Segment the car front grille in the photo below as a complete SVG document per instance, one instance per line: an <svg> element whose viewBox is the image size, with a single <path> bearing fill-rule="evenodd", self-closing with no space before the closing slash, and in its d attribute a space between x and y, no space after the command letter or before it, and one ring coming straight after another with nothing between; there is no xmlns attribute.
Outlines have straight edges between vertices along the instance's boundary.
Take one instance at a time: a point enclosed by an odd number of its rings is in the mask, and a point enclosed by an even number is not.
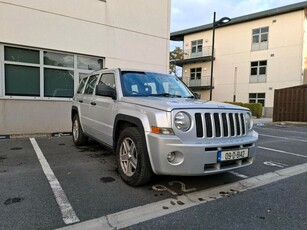
<svg viewBox="0 0 307 230"><path fill-rule="evenodd" d="M246 135L246 125L245 118L243 113L195 113L196 131L196 136L199 138L218 138L229 137L242 136Z"/></svg>

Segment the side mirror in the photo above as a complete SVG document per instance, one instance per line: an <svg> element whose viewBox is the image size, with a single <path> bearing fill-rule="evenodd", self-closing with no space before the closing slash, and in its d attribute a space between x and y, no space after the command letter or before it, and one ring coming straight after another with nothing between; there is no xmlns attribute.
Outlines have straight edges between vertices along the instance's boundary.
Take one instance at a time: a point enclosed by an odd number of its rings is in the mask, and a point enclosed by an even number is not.
<svg viewBox="0 0 307 230"><path fill-rule="evenodd" d="M96 95L100 96L109 97L110 97L115 100L116 98L116 93L115 89L114 89L111 87L104 84L98 84L96 87Z"/></svg>

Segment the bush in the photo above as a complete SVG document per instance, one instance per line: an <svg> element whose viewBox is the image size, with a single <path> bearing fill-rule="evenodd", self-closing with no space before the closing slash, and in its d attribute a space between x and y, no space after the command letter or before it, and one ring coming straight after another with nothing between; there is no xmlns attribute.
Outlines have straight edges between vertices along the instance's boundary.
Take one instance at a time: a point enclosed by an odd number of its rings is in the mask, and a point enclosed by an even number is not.
<svg viewBox="0 0 307 230"><path fill-rule="evenodd" d="M261 103L250 103L234 102L224 102L226 103L240 106L245 107L251 110L252 115L258 117L256 118L260 118L262 115L263 107Z"/></svg>

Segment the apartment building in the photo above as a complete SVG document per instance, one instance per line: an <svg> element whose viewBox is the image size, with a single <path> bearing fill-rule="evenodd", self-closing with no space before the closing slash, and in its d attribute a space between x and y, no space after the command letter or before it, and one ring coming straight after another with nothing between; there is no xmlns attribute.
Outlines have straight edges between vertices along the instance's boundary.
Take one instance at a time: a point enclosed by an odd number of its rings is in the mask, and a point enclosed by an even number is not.
<svg viewBox="0 0 307 230"><path fill-rule="evenodd" d="M215 32L215 42L214 55L212 58L212 42L213 28L211 24L201 26L171 33L171 40L178 41L183 41L184 59L173 61L176 65L182 67L182 73L183 81L191 88L195 91L201 93L202 99L209 99L211 74L211 62L213 59L214 65L212 88L212 100L219 101L254 102L264 104L264 116L271 117L273 112L274 90L298 85L307 84L307 1L269 10L239 17L233 18L226 24L216 27ZM220 15L221 18L228 15Z"/></svg>
<svg viewBox="0 0 307 230"><path fill-rule="evenodd" d="M131 68L167 72L169 63L168 54L169 50L170 18L170 0L157 0L149 2L141 0L130 0L129 3L125 0L56 0L52 1L20 0L1 0L0 6L0 135L40 133L66 132L71 130L70 112L72 98L80 79L83 75L102 68Z"/></svg>

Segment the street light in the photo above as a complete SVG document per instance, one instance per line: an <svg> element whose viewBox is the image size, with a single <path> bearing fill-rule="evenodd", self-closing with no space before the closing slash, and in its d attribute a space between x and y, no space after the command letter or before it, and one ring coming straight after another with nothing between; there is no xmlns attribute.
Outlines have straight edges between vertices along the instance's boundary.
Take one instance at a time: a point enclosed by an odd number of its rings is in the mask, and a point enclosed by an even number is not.
<svg viewBox="0 0 307 230"><path fill-rule="evenodd" d="M222 17L220 20L216 21L216 12L214 12L213 19L213 24L212 32L213 30L212 41L212 48L211 63L211 67L210 84L210 101L212 100L212 96L213 78L213 70L214 54L215 36L215 28L219 26L223 25L231 21L231 19L227 17Z"/></svg>

